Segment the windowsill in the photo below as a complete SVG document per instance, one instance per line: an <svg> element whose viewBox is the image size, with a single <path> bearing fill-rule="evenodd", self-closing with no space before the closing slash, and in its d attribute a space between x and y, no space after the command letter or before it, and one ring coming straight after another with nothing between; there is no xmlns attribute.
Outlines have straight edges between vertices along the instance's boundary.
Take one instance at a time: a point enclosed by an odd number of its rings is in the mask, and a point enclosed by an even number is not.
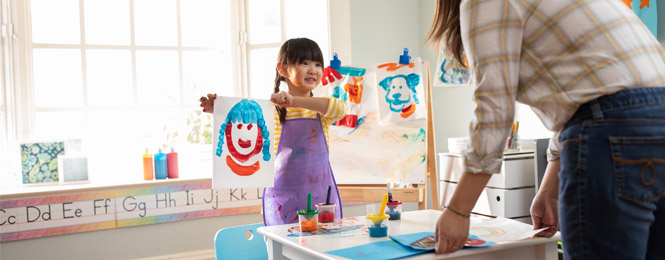
<svg viewBox="0 0 665 260"><path fill-rule="evenodd" d="M155 186L202 182L205 181L211 181L211 178L180 178L176 179L152 180L146 181L105 184L95 184L91 183L87 184L58 185L46 186L18 187L16 188L0 189L0 200L18 199L28 197L49 196L53 195L77 193L81 192L98 191L113 190L129 188L151 187Z"/></svg>
<svg viewBox="0 0 665 260"><path fill-rule="evenodd" d="M62 184L56 183L23 185L4 187L0 188L0 200L16 199L30 197L47 196L76 193L95 191L96 192L132 188L151 187L155 186L181 184L185 183L210 182L213 168L212 163L212 159L205 156L212 154L211 145L203 145L201 146L180 146L181 151L179 154L179 166L180 178L159 180L155 179L151 180L142 180L143 174L142 170L137 167L131 167L128 169L119 167L105 168L89 168L89 171L95 172L95 174L90 174L91 180L89 183L82 183ZM118 172L130 172L122 176L114 175Z"/></svg>

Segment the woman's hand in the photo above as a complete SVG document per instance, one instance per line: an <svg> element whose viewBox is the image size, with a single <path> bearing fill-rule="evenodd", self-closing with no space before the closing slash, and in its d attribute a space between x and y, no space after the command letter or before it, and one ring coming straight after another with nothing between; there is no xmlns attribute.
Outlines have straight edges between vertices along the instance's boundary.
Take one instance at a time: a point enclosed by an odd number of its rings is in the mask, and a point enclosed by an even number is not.
<svg viewBox="0 0 665 260"><path fill-rule="evenodd" d="M217 95L215 94L207 94L207 98L206 96L202 96L200 99L201 104L199 106L203 108L203 112L212 113L214 112L214 101L217 97Z"/></svg>
<svg viewBox="0 0 665 260"><path fill-rule="evenodd" d="M290 94L289 93L284 91L280 91L279 93L273 93L271 96L271 102L278 106L283 107L289 107L293 106L294 97Z"/></svg>
<svg viewBox="0 0 665 260"><path fill-rule="evenodd" d="M558 231L558 186L559 182L558 177L558 173L560 170L560 159L556 159L548 162L542 182L537 194L535 196L530 209L533 223L533 230L545 227L549 229L542 231L534 236L551 237Z"/></svg>
<svg viewBox="0 0 665 260"><path fill-rule="evenodd" d="M547 227L548 229L542 231L535 235L537 237L552 237L558 230L558 198L556 197L549 196L546 194L539 192L534 199L531 206L530 211L532 217L533 223L533 230Z"/></svg>
<svg viewBox="0 0 665 260"><path fill-rule="evenodd" d="M437 254L446 254L455 252L463 248L467 240L470 226L470 221L468 217L461 216L445 209L437 222L435 233L436 243L435 247Z"/></svg>

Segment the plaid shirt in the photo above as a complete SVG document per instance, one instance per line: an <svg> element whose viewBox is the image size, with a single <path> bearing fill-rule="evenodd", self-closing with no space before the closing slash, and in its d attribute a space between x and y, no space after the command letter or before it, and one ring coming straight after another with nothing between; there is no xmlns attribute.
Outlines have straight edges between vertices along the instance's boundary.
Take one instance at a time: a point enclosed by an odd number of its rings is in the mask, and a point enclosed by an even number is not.
<svg viewBox="0 0 665 260"><path fill-rule="evenodd" d="M475 85L474 100L477 104L470 127L471 146L465 153L465 170L472 172L500 173L504 147L513 123L516 101L530 105L547 128L555 132L555 138L581 104L623 89L648 86L665 86L665 51L641 20L620 0L464 0L460 6L461 33L471 72L471 82ZM559 145L553 137L550 147L550 159L556 158Z"/></svg>

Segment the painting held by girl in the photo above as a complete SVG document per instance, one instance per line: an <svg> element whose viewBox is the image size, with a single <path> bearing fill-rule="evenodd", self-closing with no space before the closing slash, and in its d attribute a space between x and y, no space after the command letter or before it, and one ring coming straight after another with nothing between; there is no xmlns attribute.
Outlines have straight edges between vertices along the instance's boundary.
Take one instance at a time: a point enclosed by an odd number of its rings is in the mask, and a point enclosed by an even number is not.
<svg viewBox="0 0 665 260"><path fill-rule="evenodd" d="M342 218L341 200L329 161L328 139L328 130L332 123L344 117L346 109L342 101L333 97L313 97L312 90L321 84L323 73L323 56L319 47L314 41L304 38L295 38L282 43L277 60L274 92L270 99L276 106L274 136L275 158L274 187L265 189L263 196L263 217L266 226L293 223L298 223L297 210L307 207L307 194L311 192L313 203L326 202L328 186L331 186L330 203L336 205L335 218ZM209 94L200 100L204 112L212 112L217 95ZM287 89L281 91L280 86L282 82L286 83Z"/></svg>
<svg viewBox="0 0 665 260"><path fill-rule="evenodd" d="M230 154L226 156L226 162L230 169L236 174L242 176L248 176L253 174L260 169L260 160L269 161L271 156L269 148L270 147L269 132L265 123L262 110L259 104L254 100L243 99L231 108L219 130L220 135L215 153L218 157L222 156L225 140ZM261 156L255 156L260 153L264 154Z"/></svg>

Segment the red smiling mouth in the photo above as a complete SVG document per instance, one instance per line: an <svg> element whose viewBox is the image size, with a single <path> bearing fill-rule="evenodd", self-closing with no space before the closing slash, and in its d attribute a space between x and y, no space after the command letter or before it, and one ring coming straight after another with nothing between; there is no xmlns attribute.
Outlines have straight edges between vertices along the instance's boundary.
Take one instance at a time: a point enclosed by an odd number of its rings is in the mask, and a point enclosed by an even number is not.
<svg viewBox="0 0 665 260"><path fill-rule="evenodd" d="M248 140L239 139L238 141L238 145L242 148L249 148L251 146L251 142L252 141Z"/></svg>

